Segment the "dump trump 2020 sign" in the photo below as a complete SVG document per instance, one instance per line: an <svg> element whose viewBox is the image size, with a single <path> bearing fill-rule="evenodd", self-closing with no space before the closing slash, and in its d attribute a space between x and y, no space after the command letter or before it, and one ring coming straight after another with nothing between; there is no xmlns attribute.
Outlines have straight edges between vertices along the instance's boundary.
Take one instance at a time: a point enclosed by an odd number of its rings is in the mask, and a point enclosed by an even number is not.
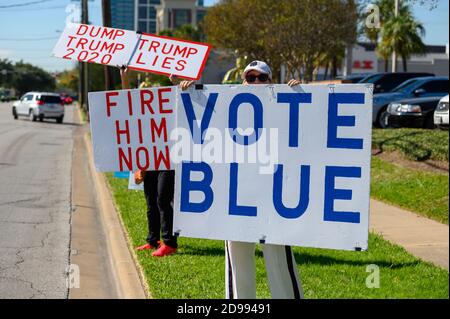
<svg viewBox="0 0 450 319"><path fill-rule="evenodd" d="M192 237L351 250L367 250L369 212L372 93L371 86L361 85L304 85L291 88L287 85L225 86L208 85L199 90L178 91L177 106L177 129L185 141L182 153L179 148L170 154L176 162L176 171L174 231L183 237Z"/></svg>

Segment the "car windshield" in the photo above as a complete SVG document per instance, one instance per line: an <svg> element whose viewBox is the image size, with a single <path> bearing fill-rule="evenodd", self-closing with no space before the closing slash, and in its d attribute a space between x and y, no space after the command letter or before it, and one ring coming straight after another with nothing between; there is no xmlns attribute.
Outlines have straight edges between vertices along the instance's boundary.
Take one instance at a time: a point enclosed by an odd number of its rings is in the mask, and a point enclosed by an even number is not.
<svg viewBox="0 0 450 319"><path fill-rule="evenodd" d="M61 98L59 96L45 95L40 97L40 101L43 101L45 103L61 103Z"/></svg>
<svg viewBox="0 0 450 319"><path fill-rule="evenodd" d="M379 80L383 75L384 74L377 74L373 75L370 75L366 77L359 81L359 83L372 83L372 84Z"/></svg>
<svg viewBox="0 0 450 319"><path fill-rule="evenodd" d="M404 82L398 86L394 89L393 88L392 92L406 93L410 92L412 88L416 86L419 81L418 79L411 79Z"/></svg>

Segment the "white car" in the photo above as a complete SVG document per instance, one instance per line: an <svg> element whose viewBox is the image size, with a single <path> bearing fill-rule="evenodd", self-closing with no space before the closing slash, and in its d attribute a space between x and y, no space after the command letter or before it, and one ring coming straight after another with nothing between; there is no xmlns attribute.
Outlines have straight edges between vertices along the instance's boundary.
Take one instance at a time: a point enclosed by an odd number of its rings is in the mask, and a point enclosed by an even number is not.
<svg viewBox="0 0 450 319"><path fill-rule="evenodd" d="M434 123L437 127L442 128L447 128L448 130L449 124L449 95L447 95L440 100L438 105L435 110L434 115Z"/></svg>
<svg viewBox="0 0 450 319"><path fill-rule="evenodd" d="M19 116L27 116L31 121L35 121L38 119L41 121L48 118L55 119L57 123L62 123L64 116L64 103L59 95L54 93L40 92L28 92L22 96L20 100L15 102L12 107L12 112L14 119L18 119Z"/></svg>

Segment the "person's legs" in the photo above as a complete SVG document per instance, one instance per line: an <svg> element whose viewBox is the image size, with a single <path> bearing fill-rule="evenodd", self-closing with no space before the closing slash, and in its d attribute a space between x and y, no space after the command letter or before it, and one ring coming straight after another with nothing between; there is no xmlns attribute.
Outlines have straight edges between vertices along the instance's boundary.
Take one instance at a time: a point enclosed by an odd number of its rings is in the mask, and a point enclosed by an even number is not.
<svg viewBox="0 0 450 319"><path fill-rule="evenodd" d="M256 276L255 255L255 244L235 241L225 241L225 268L226 272L225 276L226 292L226 299L256 299Z"/></svg>
<svg viewBox="0 0 450 319"><path fill-rule="evenodd" d="M173 210L172 203L174 195L174 171L160 171L158 178L158 193L157 202L160 214L161 224L162 238L165 244L173 248L177 248L177 237L173 235Z"/></svg>
<svg viewBox="0 0 450 319"><path fill-rule="evenodd" d="M273 299L303 299L303 292L297 269L297 266L290 246L263 244L262 246L269 283L271 294Z"/></svg>
<svg viewBox="0 0 450 319"><path fill-rule="evenodd" d="M144 181L144 192L147 205L147 213L148 231L147 242L154 247L158 247L158 242L160 238L160 212L157 203L157 197L158 191L157 187L158 183L158 171L148 171L145 176Z"/></svg>

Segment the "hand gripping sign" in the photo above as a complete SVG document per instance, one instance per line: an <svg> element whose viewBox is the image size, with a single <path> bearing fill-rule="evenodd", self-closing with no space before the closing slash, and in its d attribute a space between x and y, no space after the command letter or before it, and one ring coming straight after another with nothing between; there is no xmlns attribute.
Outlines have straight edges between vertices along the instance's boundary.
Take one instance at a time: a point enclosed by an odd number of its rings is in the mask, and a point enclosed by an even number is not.
<svg viewBox="0 0 450 319"><path fill-rule="evenodd" d="M367 250L369 212L372 89L365 85L338 85L331 87L324 85L305 85L292 88L286 85L224 86L207 85L203 90L190 90L178 93L177 118L177 130L187 131L190 140L189 145L193 152L183 152L176 165L174 232L183 237L203 238L350 250Z"/></svg>
<svg viewBox="0 0 450 319"><path fill-rule="evenodd" d="M209 45L195 42L118 29L82 24L69 24L65 29L54 49L53 54L58 57L85 62L116 66L125 65L132 69L166 75L174 75L188 79L199 80L211 48Z"/></svg>

